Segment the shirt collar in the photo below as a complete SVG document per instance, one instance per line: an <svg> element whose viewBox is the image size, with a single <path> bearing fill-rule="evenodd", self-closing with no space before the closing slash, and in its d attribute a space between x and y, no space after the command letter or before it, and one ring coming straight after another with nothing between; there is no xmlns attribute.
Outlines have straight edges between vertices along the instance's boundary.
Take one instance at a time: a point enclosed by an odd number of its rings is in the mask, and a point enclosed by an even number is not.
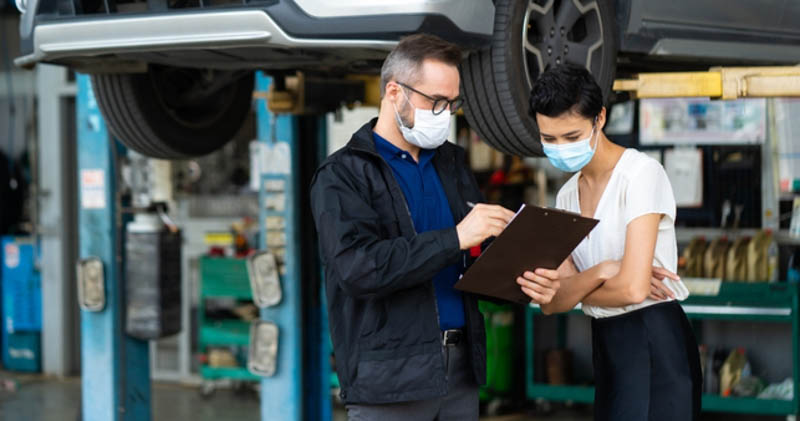
<svg viewBox="0 0 800 421"><path fill-rule="evenodd" d="M373 130L373 136L377 152L386 160L389 161L393 159L404 159L413 162L413 158L411 157L410 153L399 148L375 132ZM421 149L419 155L419 165L423 166L430 162L435 154L435 150Z"/></svg>

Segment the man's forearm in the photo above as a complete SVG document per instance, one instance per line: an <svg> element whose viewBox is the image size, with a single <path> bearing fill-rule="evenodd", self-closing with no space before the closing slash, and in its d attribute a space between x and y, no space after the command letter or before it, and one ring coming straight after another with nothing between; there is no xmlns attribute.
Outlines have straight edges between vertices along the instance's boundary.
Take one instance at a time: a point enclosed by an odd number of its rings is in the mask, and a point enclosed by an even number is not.
<svg viewBox="0 0 800 421"><path fill-rule="evenodd" d="M546 314L561 313L566 312L571 310L588 295L597 289L604 281L603 273L601 264L593 267L561 281L561 286L549 304L542 305L542 311Z"/></svg>

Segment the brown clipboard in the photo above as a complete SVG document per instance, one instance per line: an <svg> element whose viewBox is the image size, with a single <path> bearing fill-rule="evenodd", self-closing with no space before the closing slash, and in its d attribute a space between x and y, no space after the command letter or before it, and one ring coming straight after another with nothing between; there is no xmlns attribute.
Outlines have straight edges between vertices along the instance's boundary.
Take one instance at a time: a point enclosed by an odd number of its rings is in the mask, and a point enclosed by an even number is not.
<svg viewBox="0 0 800 421"><path fill-rule="evenodd" d="M505 229L488 247L455 285L457 290L498 298L517 303L526 304L532 300L523 293L516 279L526 271L540 268L557 269L562 263L600 221L588 218L575 213L554 209L523 205L515 217Z"/></svg>

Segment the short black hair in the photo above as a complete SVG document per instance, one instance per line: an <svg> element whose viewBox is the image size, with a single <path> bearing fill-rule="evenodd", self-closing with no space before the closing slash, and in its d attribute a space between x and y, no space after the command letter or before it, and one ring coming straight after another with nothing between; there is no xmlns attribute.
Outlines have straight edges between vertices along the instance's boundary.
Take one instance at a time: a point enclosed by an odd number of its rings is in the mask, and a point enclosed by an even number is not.
<svg viewBox="0 0 800 421"><path fill-rule="evenodd" d="M585 67L568 64L562 64L551 68L543 72L532 88L529 101L529 115L535 119L537 113L550 117L556 117L568 112L573 112L586 118L593 119L600 113L604 104L602 91L595 79Z"/></svg>

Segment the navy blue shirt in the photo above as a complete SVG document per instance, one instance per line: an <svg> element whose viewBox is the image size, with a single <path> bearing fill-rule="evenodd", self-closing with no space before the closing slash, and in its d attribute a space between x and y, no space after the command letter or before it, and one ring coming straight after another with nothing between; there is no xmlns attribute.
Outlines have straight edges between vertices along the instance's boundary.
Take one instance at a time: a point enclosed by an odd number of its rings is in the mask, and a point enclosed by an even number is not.
<svg viewBox="0 0 800 421"><path fill-rule="evenodd" d="M455 227L454 219L439 176L432 161L436 151L421 149L418 164L411 154L395 146L373 131L374 141L378 152L390 166L404 194L417 233ZM461 292L453 288L459 277L459 265L453 265L442 270L433 279L438 309L440 329L444 330L459 328L465 326L465 319Z"/></svg>

